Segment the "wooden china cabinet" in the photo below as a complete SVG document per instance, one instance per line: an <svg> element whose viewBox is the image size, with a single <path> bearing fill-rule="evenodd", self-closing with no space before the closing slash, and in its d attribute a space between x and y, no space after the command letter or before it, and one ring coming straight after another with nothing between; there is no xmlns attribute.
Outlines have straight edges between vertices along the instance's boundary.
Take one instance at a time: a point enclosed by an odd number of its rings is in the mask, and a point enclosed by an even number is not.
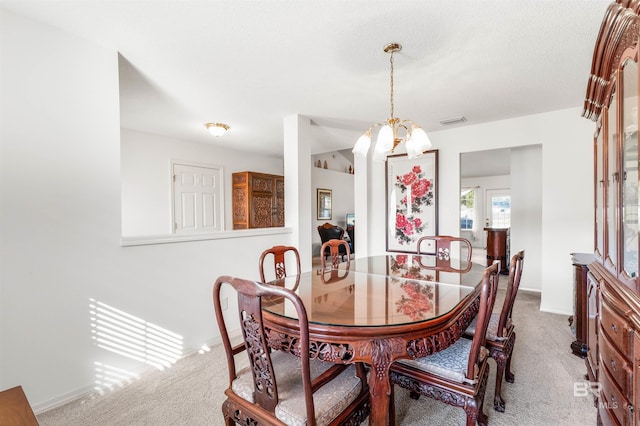
<svg viewBox="0 0 640 426"><path fill-rule="evenodd" d="M595 45L583 116L597 122L594 137L594 194L595 202L594 249L595 261L589 265L586 285L587 335L587 367L588 379L593 382L592 388L598 410L598 423L608 425L640 425L640 308L638 200L639 189L638 104L638 43L640 36L640 0L616 0L607 10Z"/></svg>
<svg viewBox="0 0 640 426"><path fill-rule="evenodd" d="M232 201L233 229L243 229L273 227L284 227L284 176L253 172L246 171L232 173Z"/></svg>

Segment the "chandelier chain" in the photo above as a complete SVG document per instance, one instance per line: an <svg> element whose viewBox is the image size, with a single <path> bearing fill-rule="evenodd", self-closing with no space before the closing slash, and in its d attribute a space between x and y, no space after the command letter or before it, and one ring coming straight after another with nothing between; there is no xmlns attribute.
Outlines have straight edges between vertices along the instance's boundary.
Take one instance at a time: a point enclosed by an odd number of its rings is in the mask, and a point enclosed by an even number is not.
<svg viewBox="0 0 640 426"><path fill-rule="evenodd" d="M394 119L394 68L393 55L393 51L391 51L390 56L390 71L391 69L390 76L390 117Z"/></svg>

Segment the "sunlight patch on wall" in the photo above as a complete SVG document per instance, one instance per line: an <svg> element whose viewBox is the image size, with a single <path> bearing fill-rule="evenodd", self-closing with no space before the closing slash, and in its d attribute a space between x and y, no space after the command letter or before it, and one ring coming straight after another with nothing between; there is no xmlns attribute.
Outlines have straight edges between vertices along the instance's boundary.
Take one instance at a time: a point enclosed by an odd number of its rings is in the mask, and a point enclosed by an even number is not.
<svg viewBox="0 0 640 426"><path fill-rule="evenodd" d="M92 338L98 347L134 360L142 362L161 370L169 367L183 356L183 337L177 334L106 304L93 299L89 299Z"/></svg>

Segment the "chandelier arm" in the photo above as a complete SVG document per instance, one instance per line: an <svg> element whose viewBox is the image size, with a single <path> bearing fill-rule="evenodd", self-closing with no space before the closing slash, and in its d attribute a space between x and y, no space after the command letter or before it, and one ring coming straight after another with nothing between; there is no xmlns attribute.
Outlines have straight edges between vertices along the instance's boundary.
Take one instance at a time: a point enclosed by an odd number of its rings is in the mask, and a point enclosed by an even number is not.
<svg viewBox="0 0 640 426"><path fill-rule="evenodd" d="M409 120L404 120L398 123L398 128L403 128L408 135L410 133L409 129L404 123L408 122L411 123L413 123Z"/></svg>
<svg viewBox="0 0 640 426"><path fill-rule="evenodd" d="M389 125L389 123L388 122L385 122L381 123L376 123L370 126L370 129L369 127L368 131L372 131L373 129L387 125Z"/></svg>

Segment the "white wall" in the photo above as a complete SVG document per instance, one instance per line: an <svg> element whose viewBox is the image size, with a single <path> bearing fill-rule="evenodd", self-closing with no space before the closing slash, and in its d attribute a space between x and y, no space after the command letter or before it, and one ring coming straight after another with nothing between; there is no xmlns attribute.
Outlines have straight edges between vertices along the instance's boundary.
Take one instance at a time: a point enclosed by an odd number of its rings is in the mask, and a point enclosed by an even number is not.
<svg viewBox="0 0 640 426"><path fill-rule="evenodd" d="M313 207L311 212L313 228L312 245L313 243L313 255L316 256L320 253L321 240L317 231L317 227L327 222L346 228L346 213L354 213L354 175L334 170L311 167L311 173L312 191L314 198L312 203ZM332 190L332 216L331 220L317 220L317 198L316 194L318 188Z"/></svg>
<svg viewBox="0 0 640 426"><path fill-rule="evenodd" d="M460 153L480 150L537 145L542 145L541 202L542 208L540 237L541 241L539 264L535 265L537 259L527 252L526 269L539 268L542 294L541 310L570 315L573 310L573 283L570 252L591 252L593 248L593 139L594 123L581 117L581 107L562 110L471 126L461 127L429 134L434 149L439 149L439 233L459 235L459 225ZM384 234L377 231L385 227L384 216L385 206L384 191L374 188L384 188L384 165L370 160L367 166L370 173L366 182L356 179L355 193L368 190L368 239L367 250L369 254L384 253L386 246ZM356 213L361 208L356 202Z"/></svg>
<svg viewBox="0 0 640 426"><path fill-rule="evenodd" d="M275 244L291 244L291 230L272 235L253 236L245 232L243 237L183 243L120 247L121 225L120 142L117 53L3 10L0 16L0 100L1 104L0 147L0 295L0 389L22 385L30 402L38 412L92 388L95 381L95 363L100 362L130 371L142 369L147 365L101 349L92 340L89 302L95 299L182 336L186 352L218 337L211 299L212 282L222 273L258 280L257 261L262 250Z"/></svg>
<svg viewBox="0 0 640 426"><path fill-rule="evenodd" d="M514 254L521 249L525 249L525 257L522 276L520 284L520 289L542 291L542 232L543 228L542 221L543 196L542 191L542 149L540 145L515 148L511 150L511 216L510 255ZM570 256L567 252L565 259L570 264ZM571 280L564 285L570 287L574 282ZM572 303L567 308L572 309Z"/></svg>
<svg viewBox="0 0 640 426"><path fill-rule="evenodd" d="M353 168L353 164L344 156L338 152L326 152L328 153L317 154L312 156L312 167L318 167L318 161L320 161L321 168L324 168L324 163L327 162L327 169L336 171L341 172L348 173L349 167Z"/></svg>
<svg viewBox="0 0 640 426"><path fill-rule="evenodd" d="M283 175L283 159L233 150L222 146L222 139L216 139L211 145L176 139L122 128L121 135L122 216L122 236L167 235L172 233L171 218L171 161L179 161L220 167L224 169L225 229L232 230L232 172L249 171Z"/></svg>

